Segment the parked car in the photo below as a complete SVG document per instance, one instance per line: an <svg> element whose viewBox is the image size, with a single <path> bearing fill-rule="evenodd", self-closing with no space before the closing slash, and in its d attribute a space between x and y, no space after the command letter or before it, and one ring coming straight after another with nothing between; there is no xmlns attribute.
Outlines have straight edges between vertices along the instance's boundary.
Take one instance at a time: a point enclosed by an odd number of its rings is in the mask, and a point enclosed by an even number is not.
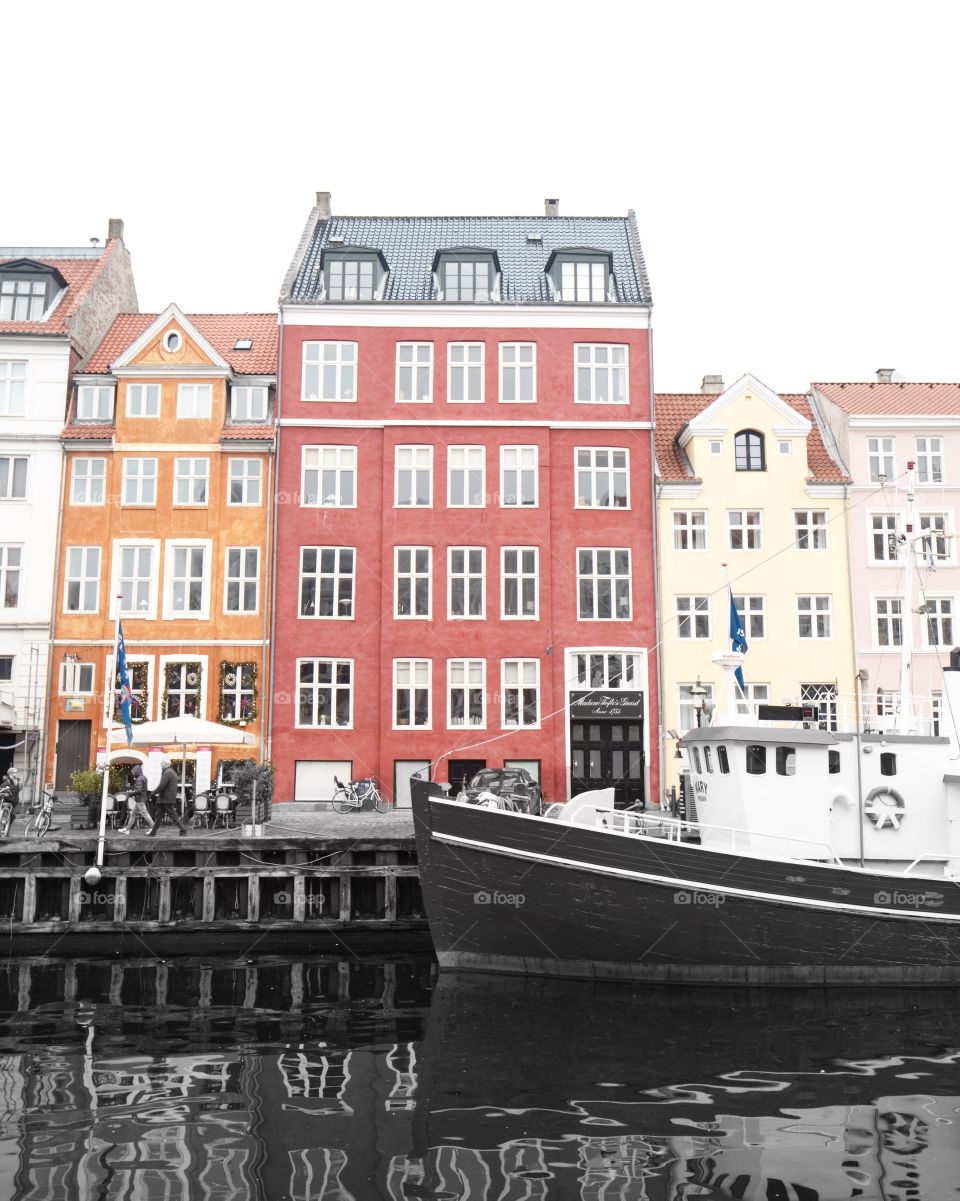
<svg viewBox="0 0 960 1201"><path fill-rule="evenodd" d="M542 810L542 792L540 784L524 769L516 768L486 768L476 773L466 785L461 796L467 803L476 804L484 793L506 800L514 802L521 811L531 814L539 815Z"/></svg>

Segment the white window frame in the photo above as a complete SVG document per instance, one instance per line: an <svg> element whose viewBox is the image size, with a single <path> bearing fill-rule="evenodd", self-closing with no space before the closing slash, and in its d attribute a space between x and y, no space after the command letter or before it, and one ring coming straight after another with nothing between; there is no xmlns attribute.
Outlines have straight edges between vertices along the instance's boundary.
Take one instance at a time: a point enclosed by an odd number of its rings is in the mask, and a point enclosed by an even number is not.
<svg viewBox="0 0 960 1201"><path fill-rule="evenodd" d="M459 545L447 547L447 616L449 620L458 622L486 619L487 564L486 547L476 545ZM479 578L481 583L480 594L481 604L479 613L470 613L471 582ZM464 612L460 614L453 612L454 580L460 580L462 584ZM463 553L463 571L454 571L453 559L456 553ZM471 569L471 558L476 551L480 554L480 572Z"/></svg>
<svg viewBox="0 0 960 1201"><path fill-rule="evenodd" d="M47 308L47 298L48 284L46 279L8 277L2 280L0 291L0 320L7 322L35 322L42 321Z"/></svg>
<svg viewBox="0 0 960 1201"><path fill-rule="evenodd" d="M879 483L881 473L885 476L884 482L892 482L896 477L896 440L892 437L875 436L867 438L867 452L869 481Z"/></svg>
<svg viewBox="0 0 960 1201"><path fill-rule="evenodd" d="M163 616L164 620L188 620L201 621L208 620L210 615L210 591L212 556L212 539L199 539L177 538L166 540L164 544L164 589ZM200 576L187 575L182 577L187 583L187 597L191 580L199 578L201 582L201 598L199 610L181 609L174 609L174 593L177 579L174 575L177 551L182 550L192 551L198 549L202 551L202 562Z"/></svg>
<svg viewBox="0 0 960 1201"><path fill-rule="evenodd" d="M510 342L499 344L499 403L512 404L532 404L537 402L537 346L535 342ZM529 396L521 396L523 379L529 373ZM513 375L513 390L515 394L512 398L507 397L507 381ZM525 362L521 356L528 356Z"/></svg>
<svg viewBox="0 0 960 1201"><path fill-rule="evenodd" d="M539 489L538 485L539 467L538 444L515 444L500 446L500 507L534 509L539 507ZM524 493L523 484L525 474L529 474L532 481L532 500L528 503L522 500ZM514 491L508 492L507 473L516 474L517 485Z"/></svg>
<svg viewBox="0 0 960 1201"><path fill-rule="evenodd" d="M157 383L138 383L128 382L126 386L126 418L147 419L159 419L161 415L161 385ZM155 412L148 411L155 403ZM138 399L139 403L134 405L134 396Z"/></svg>
<svg viewBox="0 0 960 1201"><path fill-rule="evenodd" d="M433 713L432 700L432 658L394 658L392 666L392 729L397 730L431 730ZM413 721L401 724L398 720L398 701L401 688L399 677L402 670L410 673L410 681L402 686L408 694L409 712L412 718L416 712L414 692L423 687L416 678L417 674L425 670L426 678L426 721L419 724Z"/></svg>
<svg viewBox="0 0 960 1201"><path fill-rule="evenodd" d="M769 704L770 698L770 684L762 682L752 683L745 684L744 695L737 695L737 712L742 716L747 716L755 719L756 707L761 704Z"/></svg>
<svg viewBox="0 0 960 1201"><path fill-rule="evenodd" d="M8 542L0 544L0 610L14 610L20 608L23 595L23 575L25 563L25 546L21 543ZM16 574L16 585L17 589L16 602L11 605L6 604L7 594L8 576ZM16 552L16 563L11 563L12 552Z"/></svg>
<svg viewBox="0 0 960 1201"><path fill-rule="evenodd" d="M709 594L675 595L674 613L676 624L676 637L683 641L709 641L711 634L712 617L711 608L711 598ZM687 632L683 632L685 621Z"/></svg>
<svg viewBox="0 0 960 1201"><path fill-rule="evenodd" d="M174 461L173 500L173 507L201 508L208 507L210 482L210 462L207 457L176 457ZM202 499L195 499L198 484L202 485ZM183 485L189 499L182 499L181 494Z"/></svg>
<svg viewBox="0 0 960 1201"><path fill-rule="evenodd" d="M433 508L433 471L434 459L432 446L420 444L397 444L394 449L394 507L406 509L415 508ZM415 485L418 473L426 471L427 477L429 498L425 504L416 502L417 490ZM410 485L411 501L407 503L400 503L400 481L402 472L409 472L411 476ZM402 466L401 461L405 452L410 452L411 463L409 467ZM425 466L420 463L420 459L425 459Z"/></svg>
<svg viewBox="0 0 960 1201"><path fill-rule="evenodd" d="M358 449L356 445L310 444L302 447L301 458L300 507L333 508L348 508L353 509L357 508ZM341 499L345 477L352 476L352 501L346 503ZM323 489L324 476L332 472L334 492ZM308 486L308 472L316 475L316 485L313 489Z"/></svg>
<svg viewBox="0 0 960 1201"><path fill-rule="evenodd" d="M25 413L26 386L28 377L28 362L24 360L0 359L0 417L22 417Z"/></svg>
<svg viewBox="0 0 960 1201"><path fill-rule="evenodd" d="M916 467L916 479L918 484L927 485L942 485L945 477L944 466L944 440L941 436L917 435L915 439Z"/></svg>
<svg viewBox="0 0 960 1201"><path fill-rule="evenodd" d="M0 491L0 501L12 503L27 502L28 494L31 456L5 453L0 455L0 463L7 461L6 485L6 492ZM16 463L23 463L23 495L15 495L12 490L16 482Z"/></svg>
<svg viewBox="0 0 960 1201"><path fill-rule="evenodd" d="M158 460L153 457L140 457L130 456L122 459L121 507L155 508L157 503L158 482ZM135 483L137 500L127 500L127 483ZM144 484L152 484L152 499L143 500ZM135 463L140 467L136 473L129 471L127 467ZM143 467L152 464L152 473L144 472Z"/></svg>
<svg viewBox="0 0 960 1201"><path fill-rule="evenodd" d="M453 404L483 404L485 399L485 342L449 342L447 346L447 402ZM462 397L458 399L454 397L454 382L455 374L460 375ZM478 387L468 386L476 382ZM478 359L474 352L479 352Z"/></svg>
<svg viewBox="0 0 960 1201"><path fill-rule="evenodd" d="M678 731L682 734L697 727L696 710L692 693L695 683L678 683L677 724ZM705 694L702 699L705 706L713 704L713 683L698 681ZM692 720L688 725L685 719L685 710Z"/></svg>
<svg viewBox="0 0 960 1201"><path fill-rule="evenodd" d="M923 620L923 628L924 644L928 649L949 648L954 644L956 633L956 621L957 613L956 598L952 595L927 596L924 599L926 609ZM939 634L936 640L930 638L931 626L935 626ZM949 622L950 635L944 636L945 622Z"/></svg>
<svg viewBox="0 0 960 1201"><path fill-rule="evenodd" d="M169 701L169 692L166 688L167 668L171 666L198 663L200 668L200 677L196 690L190 685L180 694L184 697L196 691L197 699L196 715L202 719L207 711L207 699L209 684L208 655L189 652L172 653L158 656L158 676L159 684L156 708L158 719L162 720L168 715L164 697L165 690Z"/></svg>
<svg viewBox="0 0 960 1201"><path fill-rule="evenodd" d="M300 620L311 621L352 621L356 619L357 605L357 547L348 545L311 544L300 547L297 601L297 615ZM314 579L314 601L315 611L319 606L322 580L329 580L332 584L332 614L303 613L303 582L308 577ZM350 611L347 615L338 611L340 602L340 585L349 579ZM307 551L316 551L316 570L307 574L304 565ZM333 552L334 562L333 571L324 571L322 564L324 551ZM348 570L343 568L342 561L345 552L350 552L352 567Z"/></svg>
<svg viewBox="0 0 960 1201"><path fill-rule="evenodd" d="M629 345L620 343L576 343L574 347L573 382L575 404L629 405ZM608 396L613 396L616 390L614 384L618 373L622 373L622 399L598 399L597 380L606 375L606 389ZM588 396L582 396L581 384L588 381ZM622 352L622 361L614 362L614 352Z"/></svg>
<svg viewBox="0 0 960 1201"><path fill-rule="evenodd" d="M224 549L223 613L227 615L256 615L259 611L260 587L260 547L256 545L228 545ZM254 604L252 608L244 606L243 601L245 586L252 581L254 585ZM231 552L239 552L240 575L234 577L230 573L230 560ZM231 584L238 584L239 607L233 609L229 605L229 592ZM244 573L249 564L251 554L254 561L253 577Z"/></svg>
<svg viewBox="0 0 960 1201"><path fill-rule="evenodd" d="M794 510L794 530L795 548L802 551L824 551L829 549L829 514L827 510L819 509L806 509L802 510Z"/></svg>
<svg viewBox="0 0 960 1201"><path fill-rule="evenodd" d="M58 689L58 694L62 696L94 696L96 692L95 683L95 676L96 666L94 662L62 662L60 667ZM88 675L89 687L83 687L83 678L84 674Z"/></svg>
<svg viewBox="0 0 960 1201"><path fill-rule="evenodd" d="M111 384L77 384L76 418L78 421L95 423L99 422L106 423L112 422L115 396L115 387Z"/></svg>
<svg viewBox="0 0 960 1201"><path fill-rule="evenodd" d="M502 620L512 621L539 620L539 546L502 546L500 560L501 587L500 592L500 615ZM520 612L513 614L507 613L506 593L508 580L513 580L516 586L517 605ZM524 584L532 580L533 584L534 607L532 612L524 612ZM533 572L524 569L524 557L530 552L533 556ZM516 571L508 571L507 556L512 553L516 554Z"/></svg>
<svg viewBox="0 0 960 1201"><path fill-rule="evenodd" d="M450 445L447 449L447 508L471 508L480 509L486 507L486 446L472 444L470 445ZM457 502L453 500L453 481L455 472L463 475L463 501ZM470 489L471 475L479 470L480 475L479 484L479 501L469 500L470 496L478 494ZM479 460L479 466L472 460ZM463 461L457 466L457 460Z"/></svg>
<svg viewBox="0 0 960 1201"><path fill-rule="evenodd" d="M401 341L396 344L396 364L395 399L398 404L431 404L434 399L434 344L430 342L421 342ZM426 397L420 397L414 394L418 391L417 382L420 372L426 368L428 384ZM403 397L402 379L409 372L411 396ZM411 357L409 361L404 361L403 357L408 351ZM421 362L420 355L425 353L425 357Z"/></svg>
<svg viewBox="0 0 960 1201"><path fill-rule="evenodd" d="M629 511L631 507L630 477L630 453L628 448L605 446L580 446L574 448L574 482L575 508L608 511ZM617 480L622 476L625 487L625 502L622 506L615 503ZM601 504L598 499L602 494L605 487L609 503ZM588 494L580 490L584 476L588 482ZM623 455L623 465L619 466L614 462L615 456ZM606 464L597 463L600 455L608 456ZM582 456L586 456L588 461L581 462Z"/></svg>
<svg viewBox="0 0 960 1201"><path fill-rule="evenodd" d="M432 620L433 578L433 550L431 546L417 545L394 546L394 619L404 621ZM425 579L427 584L427 601L425 614L414 612L416 604L417 583ZM408 583L410 598L410 612L401 612L400 588L402 579ZM401 570L400 559L403 553L409 554L410 560L409 570ZM417 560L421 553L426 555L426 570L418 570Z"/></svg>
<svg viewBox="0 0 960 1201"><path fill-rule="evenodd" d="M826 641L832 639L832 594L799 594L796 599L797 629L797 638L805 642L814 641ZM811 631L809 635L802 633L801 622L805 616L809 616L810 620ZM817 632L821 621L825 616L827 632L823 633ZM826 606L820 605L821 601L827 601Z"/></svg>
<svg viewBox="0 0 960 1201"><path fill-rule="evenodd" d="M500 660L501 700L501 729L539 729L541 725L541 699L540 660L533 658L506 658ZM526 678L527 669L532 669L534 684L536 713L535 720L531 722L524 721L523 692L529 688ZM516 693L516 709L518 721L509 721L507 714L508 693ZM511 671L515 672L516 680L509 679Z"/></svg>
<svg viewBox="0 0 960 1201"><path fill-rule="evenodd" d="M763 510L737 509L739 510L727 510L728 522L728 548L732 551L756 552L764 550L763 527ZM735 534L740 534L741 546L735 546Z"/></svg>
<svg viewBox="0 0 960 1201"><path fill-rule="evenodd" d="M258 507L262 506L263 488L263 463L260 458L252 456L233 456L228 458L227 484L226 497L228 507ZM234 484L240 484L240 499L236 501L233 497ZM256 499L250 498L255 489Z"/></svg>
<svg viewBox="0 0 960 1201"><path fill-rule="evenodd" d="M358 390L358 343L354 341L330 340L312 340L303 342L302 357L302 378L301 401L313 403L356 403ZM325 395L324 366L333 366L332 395ZM307 386L308 372L315 369L317 378L316 395L309 395Z"/></svg>
<svg viewBox="0 0 960 1201"><path fill-rule="evenodd" d="M240 424L248 423L257 424L266 422L269 410L269 388L265 385L244 384L231 386L230 403L230 421Z"/></svg>
<svg viewBox="0 0 960 1201"><path fill-rule="evenodd" d="M743 624L743 628L748 642L765 640L767 636L767 619L764 595L739 594L734 596L735 606ZM759 619L759 628L762 632L757 633L757 619Z"/></svg>
<svg viewBox="0 0 960 1201"><path fill-rule="evenodd" d="M953 510L938 509L918 512L917 517L918 534L917 555L919 563L929 565L930 555L937 566L953 566L956 561L956 540L953 534ZM941 519L941 528L930 528L930 522ZM929 537L930 553L928 554L925 544L925 537ZM936 548L939 542L942 546L942 553Z"/></svg>
<svg viewBox="0 0 960 1201"><path fill-rule="evenodd" d="M672 510L673 550L685 552L700 552L709 550L707 514L707 510ZM697 546L698 541L703 544Z"/></svg>
<svg viewBox="0 0 960 1201"><path fill-rule="evenodd" d="M903 643L903 596L886 595L872 597L872 610L873 644L875 648L884 651L901 647ZM884 629L888 637L885 642L881 634Z"/></svg>
<svg viewBox="0 0 960 1201"><path fill-rule="evenodd" d="M890 535L894 534L898 548L903 516L897 512L871 512L866 515L868 544L868 566L882 566L899 562L899 553L889 554ZM875 551L875 538L878 533L882 535L883 557L877 557ZM880 523L880 530L876 528L874 523L879 519Z"/></svg>
<svg viewBox="0 0 960 1201"><path fill-rule="evenodd" d="M356 680L356 667L354 659L324 656L306 656L296 659L294 690L295 728L314 730L352 730L354 721L354 691ZM301 691L309 688L313 698L312 706L314 721L307 723L301 722ZM336 722L338 692L346 689L349 699L349 720L345 724ZM319 722L319 693L327 688L330 692L330 722L324 723ZM314 680L305 683L300 680L302 668L305 664L314 664ZM330 664L331 681L323 684L318 678L320 664ZM337 681L338 667L349 665L350 679L348 685Z"/></svg>
<svg viewBox="0 0 960 1201"><path fill-rule="evenodd" d="M213 387L211 383L193 382L180 382L177 388L177 419L194 420L206 420L212 417L212 407Z"/></svg>
<svg viewBox="0 0 960 1201"><path fill-rule="evenodd" d="M448 730L481 730L486 728L487 719L486 662L484 658L447 659L446 720ZM470 694L479 691L481 713L479 722L468 720L468 712L470 708ZM455 690L463 692L464 721L456 722L453 717L453 702ZM456 673L462 673L462 678L456 681L454 677Z"/></svg>
<svg viewBox="0 0 960 1201"><path fill-rule="evenodd" d="M67 545L65 549L63 570L64 574L63 614L91 614L99 612L100 586L103 559L102 548L98 545ZM74 608L69 607L68 599L72 583L78 585L79 604ZM71 575L72 566L71 562L72 552L79 552L79 574ZM90 606L85 603L86 591L92 583L94 591L93 602ZM92 566L91 559L95 561Z"/></svg>
<svg viewBox="0 0 960 1201"><path fill-rule="evenodd" d="M90 507L101 507L105 504L106 492L106 458L94 456L77 456L72 459L71 472L71 505ZM100 482L100 500L83 499L78 499L78 488L82 484L88 496L91 489L91 483ZM89 469L95 464L99 464L103 470L100 474L93 474ZM86 473L81 476L77 471L79 463L87 465Z"/></svg>
<svg viewBox="0 0 960 1201"><path fill-rule="evenodd" d="M577 621L627 622L633 620L632 599L632 571L633 563L631 547L576 547ZM581 586L585 581L591 584L593 616L584 616L581 611ZM598 616L599 602L603 583L610 581L610 599L611 615L607 617ZM617 613L617 582L626 580L627 588L628 611L625 615ZM601 573L598 569L598 556L602 554L610 554L611 573ZM625 574L616 572L616 558L623 553L627 555L627 570ZM581 557L584 553L591 556L592 568L589 572L581 572Z"/></svg>
<svg viewBox="0 0 960 1201"><path fill-rule="evenodd" d="M126 549L144 549L150 551L150 563L148 575L132 577L138 580L146 580L148 585L148 602L146 608L121 610L121 615L131 619L152 620L156 618L159 588L161 543L160 539L139 538L129 538L113 539L111 550L111 581L110 616L115 618L120 604L119 597L122 584L122 552Z"/></svg>

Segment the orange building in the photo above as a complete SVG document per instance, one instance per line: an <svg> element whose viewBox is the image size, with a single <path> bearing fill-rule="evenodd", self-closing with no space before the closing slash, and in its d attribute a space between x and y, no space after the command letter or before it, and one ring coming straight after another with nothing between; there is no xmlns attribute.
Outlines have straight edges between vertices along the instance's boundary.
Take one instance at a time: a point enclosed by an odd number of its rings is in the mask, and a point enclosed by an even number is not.
<svg viewBox="0 0 960 1201"><path fill-rule="evenodd" d="M135 723L190 713L207 720L238 724L257 737L258 747L201 749L190 755L188 771L205 788L208 774L216 779L218 759L263 756L268 717L269 615L277 332L276 314L185 315L173 304L163 314L121 314L100 344L75 372L63 441L65 462L57 576L54 581L54 672L45 778L61 790L69 789L72 770L93 766L107 745L108 704L116 705L114 623L119 606L130 672Z"/></svg>

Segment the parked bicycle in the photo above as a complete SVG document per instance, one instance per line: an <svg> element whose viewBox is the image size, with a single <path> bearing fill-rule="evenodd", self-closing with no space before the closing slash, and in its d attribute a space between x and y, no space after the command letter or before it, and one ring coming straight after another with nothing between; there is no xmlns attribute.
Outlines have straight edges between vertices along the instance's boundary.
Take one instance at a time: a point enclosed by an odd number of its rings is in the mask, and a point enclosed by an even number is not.
<svg viewBox="0 0 960 1201"><path fill-rule="evenodd" d="M59 801L53 789L44 789L42 801L34 817L27 827L26 833L35 832L37 839L43 839L50 828L54 805Z"/></svg>
<svg viewBox="0 0 960 1201"><path fill-rule="evenodd" d="M334 775L335 790L332 799L333 810L340 814L361 809L369 801L377 812L384 813L391 807L389 802L381 793L374 777L358 780L352 780L345 784Z"/></svg>

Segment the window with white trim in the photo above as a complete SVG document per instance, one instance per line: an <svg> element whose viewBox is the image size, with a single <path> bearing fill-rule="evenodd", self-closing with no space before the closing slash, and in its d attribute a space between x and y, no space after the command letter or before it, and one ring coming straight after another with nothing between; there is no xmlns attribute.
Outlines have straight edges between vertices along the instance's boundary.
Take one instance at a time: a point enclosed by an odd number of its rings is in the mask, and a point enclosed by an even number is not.
<svg viewBox="0 0 960 1201"><path fill-rule="evenodd" d="M675 550L707 550L707 516L706 511L673 511L672 515L673 525L673 546Z"/></svg>
<svg viewBox="0 0 960 1201"><path fill-rule="evenodd" d="M539 551L537 547L501 547L501 554L501 616L505 619L517 619L538 620L538 610L539 574L538 565Z"/></svg>
<svg viewBox="0 0 960 1201"><path fill-rule="evenodd" d="M106 460L101 458L76 457L72 463L71 492L71 505L104 505L105 495Z"/></svg>
<svg viewBox="0 0 960 1201"><path fill-rule="evenodd" d="M539 702L540 687L539 683L540 665L538 659L506 659L501 661L502 728L538 727L540 723Z"/></svg>
<svg viewBox="0 0 960 1201"><path fill-rule="evenodd" d="M431 446L398 445L395 449L395 507L432 507L433 450Z"/></svg>
<svg viewBox="0 0 960 1201"><path fill-rule="evenodd" d="M898 647L902 645L903 637L902 623L903 619L902 598L896 597L875 597L874 602L874 616L877 645L881 647Z"/></svg>
<svg viewBox="0 0 960 1201"><path fill-rule="evenodd" d="M929 512L919 514L919 523L920 539L918 547L918 555L928 567L949 562L953 557L951 553L952 540L949 529L949 515L944 512Z"/></svg>
<svg viewBox="0 0 960 1201"><path fill-rule="evenodd" d="M27 491L27 480L29 460L28 456L16 456L2 455L0 459L0 500L21 500L26 499Z"/></svg>
<svg viewBox="0 0 960 1201"><path fill-rule="evenodd" d="M577 553L578 620L630 620L632 613L631 586L631 553L629 548L578 548Z"/></svg>
<svg viewBox="0 0 960 1201"><path fill-rule="evenodd" d="M354 617L355 565L356 553L353 547L316 547L302 546L301 551L300 578L300 604L299 613L300 617L335 619L349 619Z"/></svg>
<svg viewBox="0 0 960 1201"><path fill-rule="evenodd" d="M396 402L428 403L433 401L433 360L434 348L432 343L420 343L398 342L397 347L396 372Z"/></svg>
<svg viewBox="0 0 960 1201"><path fill-rule="evenodd" d="M485 659L451 659L447 661L448 695L448 728L465 727L484 728L486 724Z"/></svg>
<svg viewBox="0 0 960 1201"><path fill-rule="evenodd" d="M872 437L867 439L869 477L872 482L888 481L892 481L896 474L894 453L895 449L895 438L879 437Z"/></svg>
<svg viewBox="0 0 960 1201"><path fill-rule="evenodd" d="M538 448L535 444L521 446L500 446L500 507L538 507Z"/></svg>
<svg viewBox="0 0 960 1201"><path fill-rule="evenodd" d="M46 308L48 285L48 279L14 278L7 277L0 282L0 321L38 321L42 319Z"/></svg>
<svg viewBox="0 0 960 1201"><path fill-rule="evenodd" d="M577 344L575 348L576 374L575 400L579 403L603 403L628 404L627 370L628 366L627 346L618 344Z"/></svg>
<svg viewBox="0 0 960 1201"><path fill-rule="evenodd" d="M231 406L230 415L231 421L238 423L258 423L266 421L268 413L268 387L263 385L234 385L231 389Z"/></svg>
<svg viewBox="0 0 960 1201"><path fill-rule="evenodd" d="M400 618L430 618L432 610L432 548L420 546L396 546L395 551L395 617Z"/></svg>
<svg viewBox="0 0 960 1201"><path fill-rule="evenodd" d="M871 562L895 562L898 558L899 540L897 515L893 513L871 514Z"/></svg>
<svg viewBox="0 0 960 1201"><path fill-rule="evenodd" d="M629 453L627 449L596 447L575 448L576 474L576 508L629 508Z"/></svg>
<svg viewBox="0 0 960 1201"><path fill-rule="evenodd" d="M196 661L166 662L163 671L164 695L161 701L161 719L183 716L199 717L201 713L202 690L201 686L203 667L201 662Z"/></svg>
<svg viewBox="0 0 960 1201"><path fill-rule="evenodd" d="M168 615L173 616L198 616L206 613L208 606L207 594L208 584L207 545L168 543L166 553L168 576Z"/></svg>
<svg viewBox="0 0 960 1201"><path fill-rule="evenodd" d="M828 639L832 637L832 597L828 595L797 596L798 637L802 639Z"/></svg>
<svg viewBox="0 0 960 1201"><path fill-rule="evenodd" d="M259 594L259 560L260 552L258 546L232 547L228 546L225 551L225 591L224 608L226 613L241 614L249 614L258 612Z"/></svg>
<svg viewBox="0 0 960 1201"><path fill-rule="evenodd" d="M147 613L150 609L152 601L152 582L154 574L154 547L150 545L124 545L119 548L119 574L120 612L124 615L134 615Z"/></svg>
<svg viewBox="0 0 960 1201"><path fill-rule="evenodd" d="M157 418L160 414L160 407L161 389L159 384L142 384L128 383L126 387L127 417Z"/></svg>
<svg viewBox="0 0 960 1201"><path fill-rule="evenodd" d="M729 540L729 549L740 550L762 550L763 546L762 529L762 511L756 510L734 510L728 512Z"/></svg>
<svg viewBox="0 0 960 1201"><path fill-rule="evenodd" d="M500 343L499 348L499 401L505 403L531 403L536 401L536 343Z"/></svg>
<svg viewBox="0 0 960 1201"><path fill-rule="evenodd" d="M761 640L766 637L765 614L765 597L759 596L740 595L734 597L734 603L743 623L744 632L748 640Z"/></svg>
<svg viewBox="0 0 960 1201"><path fill-rule="evenodd" d="M738 690L737 704L737 712L742 716L747 716L757 721L757 706L769 703L770 691L770 685L766 683L747 683L742 697Z"/></svg>
<svg viewBox="0 0 960 1201"><path fill-rule="evenodd" d="M923 484L942 483L944 479L943 462L943 441L941 437L919 436L916 439L916 459L917 481Z"/></svg>
<svg viewBox="0 0 960 1201"><path fill-rule="evenodd" d="M153 458L123 458L123 481L122 502L123 506L156 506L157 475L157 460Z"/></svg>
<svg viewBox="0 0 960 1201"><path fill-rule="evenodd" d="M826 550L828 545L828 515L826 510L798 510L794 512L795 524L795 545L798 550Z"/></svg>
<svg viewBox="0 0 960 1201"><path fill-rule="evenodd" d="M209 472L209 460L205 458L176 458L174 470L174 504L178 506L203 506L207 504L207 496Z"/></svg>
<svg viewBox="0 0 960 1201"><path fill-rule="evenodd" d="M936 646L951 647L953 643L953 603L952 598L944 597L927 597L925 602L926 622L926 637L927 645L932 647Z"/></svg>
<svg viewBox="0 0 960 1201"><path fill-rule="evenodd" d="M577 684L582 687L620 689L634 690L645 686L641 680L640 669L640 656L628 653L618 652L598 653L594 652L588 654L580 653L575 656L575 676Z"/></svg>
<svg viewBox="0 0 960 1201"><path fill-rule="evenodd" d="M678 718L679 732L684 733L698 726L694 689L697 685L691 683L678 685ZM701 698L705 711L713 707L713 684L698 681L699 687L703 689L706 694Z"/></svg>
<svg viewBox="0 0 960 1201"><path fill-rule="evenodd" d="M447 501L448 507L485 507L485 446L448 446L448 490Z"/></svg>
<svg viewBox="0 0 960 1201"><path fill-rule="evenodd" d="M302 400L307 401L355 401L357 397L357 377L358 347L356 342L325 341L321 342L304 342L303 347L303 385Z"/></svg>
<svg viewBox="0 0 960 1201"><path fill-rule="evenodd" d="M357 457L357 447L341 445L321 445L302 447L301 507L356 507Z"/></svg>
<svg viewBox="0 0 960 1201"><path fill-rule="evenodd" d="M101 548L97 546L67 546L65 561L64 611L68 613L96 613L99 608L99 590L101 563Z"/></svg>
<svg viewBox="0 0 960 1201"><path fill-rule="evenodd" d="M611 299L608 287L609 269L609 260L605 257L589 257L581 255L557 260L556 268L559 268L560 297L563 302L602 303Z"/></svg>
<svg viewBox="0 0 960 1201"><path fill-rule="evenodd" d="M27 362L15 360L0 360L0 417L23 416L25 409L25 396L27 372Z"/></svg>
<svg viewBox="0 0 960 1201"><path fill-rule="evenodd" d="M710 639L710 598L707 594L698 596L675 596L676 634L679 639Z"/></svg>
<svg viewBox="0 0 960 1201"><path fill-rule="evenodd" d="M486 303L492 299L496 278L495 265L491 256L443 255L438 265L442 281L442 299L447 302Z"/></svg>
<svg viewBox="0 0 960 1201"><path fill-rule="evenodd" d="M93 695L94 689L95 665L89 662L63 662L60 667L59 682L59 695Z"/></svg>
<svg viewBox="0 0 960 1201"><path fill-rule="evenodd" d="M252 721L255 715L256 691L256 664L249 662L224 662L221 680L221 705L222 721Z"/></svg>
<svg viewBox="0 0 960 1201"><path fill-rule="evenodd" d="M394 728L431 728L431 683L432 663L431 659L395 659L393 665L394 691Z"/></svg>
<svg viewBox="0 0 960 1201"><path fill-rule="evenodd" d="M113 419L114 385L78 385L77 392L76 419L80 421L92 421L109 422Z"/></svg>
<svg viewBox="0 0 960 1201"><path fill-rule="evenodd" d="M485 547L448 547L448 617L453 618L483 619L485 614Z"/></svg>
<svg viewBox="0 0 960 1201"><path fill-rule="evenodd" d="M212 409L212 383L179 383L177 397L177 419L206 419L211 417Z"/></svg>
<svg viewBox="0 0 960 1201"><path fill-rule="evenodd" d="M12 682L14 675L14 657L8 655L0 656L0 682L5 683Z"/></svg>
<svg viewBox="0 0 960 1201"><path fill-rule="evenodd" d="M485 347L483 343L461 343L451 342L447 346L448 368L447 400L452 403L481 403L484 399L484 359Z"/></svg>
<svg viewBox="0 0 960 1201"><path fill-rule="evenodd" d="M302 658L297 660L297 727L352 728L354 660L350 659L326 658Z"/></svg>
<svg viewBox="0 0 960 1201"><path fill-rule="evenodd" d="M236 457L228 459L227 506L257 506L261 505L263 464L260 459L252 457Z"/></svg>

